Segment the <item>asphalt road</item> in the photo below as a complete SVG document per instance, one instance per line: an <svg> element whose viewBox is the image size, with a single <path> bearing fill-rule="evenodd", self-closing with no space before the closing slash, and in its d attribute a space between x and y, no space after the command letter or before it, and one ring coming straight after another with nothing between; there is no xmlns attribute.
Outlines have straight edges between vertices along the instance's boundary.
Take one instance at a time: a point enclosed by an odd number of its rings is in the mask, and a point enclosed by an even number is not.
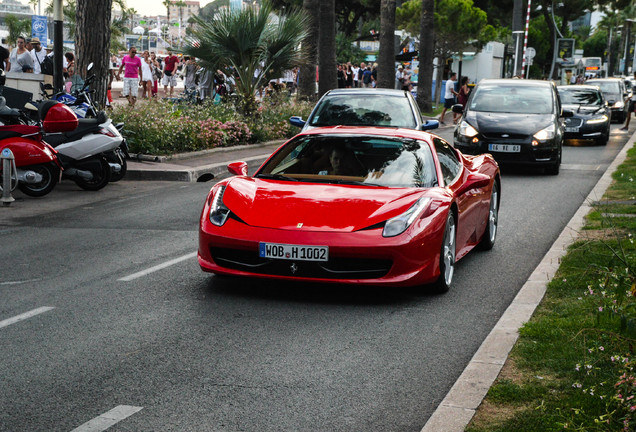
<svg viewBox="0 0 636 432"><path fill-rule="evenodd" d="M210 183L118 182L97 193L81 191L66 180L48 197L34 199L15 194L19 201L0 211L0 431L98 431L112 425L111 431L419 431L525 281L629 136L616 126L608 147L565 147L560 175L548 176L532 171L503 170L499 236L493 251L472 253L457 264L454 285L448 294L437 296L413 290L280 283L215 277L200 271L195 258L198 217ZM450 140L452 128L439 129L440 135Z"/></svg>

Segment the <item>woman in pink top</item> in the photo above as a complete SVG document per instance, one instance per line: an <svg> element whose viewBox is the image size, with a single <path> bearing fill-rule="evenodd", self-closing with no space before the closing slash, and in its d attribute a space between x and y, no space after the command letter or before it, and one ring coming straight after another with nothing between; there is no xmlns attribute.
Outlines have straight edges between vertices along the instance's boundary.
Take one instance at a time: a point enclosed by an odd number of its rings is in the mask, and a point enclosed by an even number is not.
<svg viewBox="0 0 636 432"><path fill-rule="evenodd" d="M122 94L127 97L130 105L134 107L136 101L140 80L142 64L140 58L136 56L136 47L132 46L129 51L129 54L122 59L122 63L119 69L119 75L124 68L124 85Z"/></svg>

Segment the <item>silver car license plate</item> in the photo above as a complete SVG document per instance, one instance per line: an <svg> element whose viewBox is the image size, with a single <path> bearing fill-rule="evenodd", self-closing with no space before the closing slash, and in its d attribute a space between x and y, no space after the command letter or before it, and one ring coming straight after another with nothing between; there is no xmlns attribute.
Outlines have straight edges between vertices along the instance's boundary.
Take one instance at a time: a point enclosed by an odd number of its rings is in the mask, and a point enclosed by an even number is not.
<svg viewBox="0 0 636 432"><path fill-rule="evenodd" d="M565 132L570 133L577 133L579 132L579 128L577 127L565 127Z"/></svg>
<svg viewBox="0 0 636 432"><path fill-rule="evenodd" d="M329 251L328 246L319 246L299 245L268 243L261 242L259 245L259 256L265 258L289 260L312 261L328 261Z"/></svg>
<svg viewBox="0 0 636 432"><path fill-rule="evenodd" d="M489 151L502 152L506 152L511 153L520 152L521 148L520 145L502 144L489 144L488 149L489 147Z"/></svg>

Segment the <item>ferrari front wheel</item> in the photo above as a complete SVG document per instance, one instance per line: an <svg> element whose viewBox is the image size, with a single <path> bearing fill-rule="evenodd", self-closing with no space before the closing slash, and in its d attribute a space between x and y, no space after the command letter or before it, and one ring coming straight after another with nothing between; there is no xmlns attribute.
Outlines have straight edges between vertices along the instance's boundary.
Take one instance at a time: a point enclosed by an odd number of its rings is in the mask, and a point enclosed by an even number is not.
<svg viewBox="0 0 636 432"><path fill-rule="evenodd" d="M454 274L455 261L456 255L456 226L453 212L449 210L446 223L442 245L440 255L440 274L437 281L433 285L435 293L446 293L450 288Z"/></svg>
<svg viewBox="0 0 636 432"><path fill-rule="evenodd" d="M480 245L482 249L487 250L492 249L495 243L498 226L499 197L499 188L496 180L493 185L487 221L486 222L486 229L482 238Z"/></svg>

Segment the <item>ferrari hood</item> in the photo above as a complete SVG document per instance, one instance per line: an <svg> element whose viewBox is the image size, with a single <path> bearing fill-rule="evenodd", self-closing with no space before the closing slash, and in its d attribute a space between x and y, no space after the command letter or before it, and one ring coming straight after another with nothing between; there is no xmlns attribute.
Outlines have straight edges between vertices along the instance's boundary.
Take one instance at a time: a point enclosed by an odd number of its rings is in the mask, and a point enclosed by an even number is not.
<svg viewBox="0 0 636 432"><path fill-rule="evenodd" d="M229 182L224 193L223 202L232 212L248 225L266 228L314 231L351 232L372 226L404 212L425 193L426 189L398 188L387 188L269 180L245 177L236 177Z"/></svg>

